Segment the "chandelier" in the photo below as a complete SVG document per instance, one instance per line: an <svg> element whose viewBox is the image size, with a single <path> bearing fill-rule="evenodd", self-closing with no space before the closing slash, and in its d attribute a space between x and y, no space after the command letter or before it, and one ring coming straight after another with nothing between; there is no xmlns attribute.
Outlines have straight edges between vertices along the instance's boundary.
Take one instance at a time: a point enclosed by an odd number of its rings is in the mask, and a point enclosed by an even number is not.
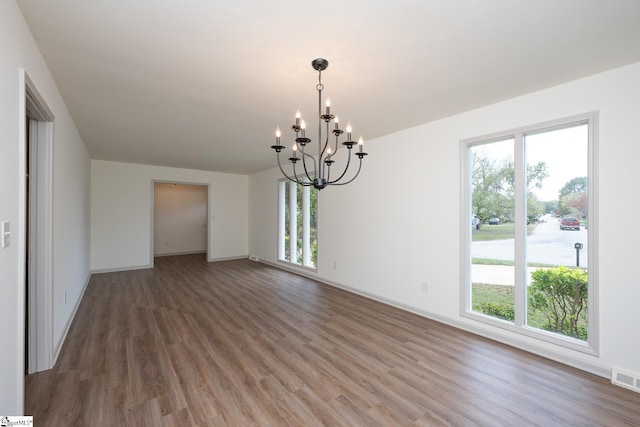
<svg viewBox="0 0 640 427"><path fill-rule="evenodd" d="M329 62L321 57L312 61L312 66L318 73L318 83L316 87L318 94L318 151L310 154L308 145L313 141L306 136L306 124L299 111L295 115L295 123L291 127L295 134L294 143L292 147L292 155L289 159L293 166L293 176L289 176L283 169L280 160L280 152L287 147L281 145L281 132L279 126L276 131L276 145L270 146L276 153L278 166L283 175L289 180L303 186L312 186L319 190L331 185L344 185L353 181L359 175L362 165L362 159L368 154L363 151L363 140L361 136L357 144L360 148L353 154L359 158L356 174L346 181L342 181L351 165L351 151L356 143L352 139L352 129L349 122L346 129L346 141L342 142L349 152L344 167L334 179L331 175L332 166L335 162L333 156L337 153L339 146L339 138L345 132L339 128L339 119L331 113L331 102L327 100L324 115L322 111L322 92L324 87L321 81L322 77L322 71L328 67ZM296 171L296 165L300 159L305 173L299 177ZM335 137L335 144L333 150L329 141L331 132ZM334 127L330 131L330 123L333 119ZM323 139L323 121L325 130Z"/></svg>

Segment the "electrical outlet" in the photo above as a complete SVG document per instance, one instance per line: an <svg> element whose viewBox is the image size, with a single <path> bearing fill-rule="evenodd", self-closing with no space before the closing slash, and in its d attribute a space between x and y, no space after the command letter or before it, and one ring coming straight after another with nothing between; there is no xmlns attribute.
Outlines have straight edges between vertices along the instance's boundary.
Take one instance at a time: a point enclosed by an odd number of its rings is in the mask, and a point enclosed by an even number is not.
<svg viewBox="0 0 640 427"><path fill-rule="evenodd" d="M422 292L427 293L428 293L429 289L428 291L428 283L426 282L422 282Z"/></svg>

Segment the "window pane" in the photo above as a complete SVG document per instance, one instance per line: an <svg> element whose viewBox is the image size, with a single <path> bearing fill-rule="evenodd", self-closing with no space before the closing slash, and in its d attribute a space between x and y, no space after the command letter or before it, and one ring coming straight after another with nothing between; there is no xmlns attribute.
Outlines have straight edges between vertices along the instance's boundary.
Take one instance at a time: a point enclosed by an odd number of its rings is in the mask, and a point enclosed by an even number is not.
<svg viewBox="0 0 640 427"><path fill-rule="evenodd" d="M280 213L278 230L279 234L278 259L282 261L286 261L308 267L315 267L317 254L317 198L318 190L310 186L298 185L292 182L280 181L279 186L279 205Z"/></svg>
<svg viewBox="0 0 640 427"><path fill-rule="evenodd" d="M310 266L315 267L317 264L317 200L318 190L312 187L310 190L310 243Z"/></svg>
<svg viewBox="0 0 640 427"><path fill-rule="evenodd" d="M296 254L294 262L299 264L303 264L303 249L304 245L303 238L304 234L303 229L303 185L296 185L296 195L297 193L296 202Z"/></svg>
<svg viewBox="0 0 640 427"><path fill-rule="evenodd" d="M284 210L284 240L285 244L284 259L291 262L290 251L291 253L290 234L290 196L289 185L292 183L285 182L281 190L284 191L284 206L282 207Z"/></svg>
<svg viewBox="0 0 640 427"><path fill-rule="evenodd" d="M471 262L471 280L472 284L471 301L472 311L509 321L514 321L514 215L515 211L514 192L514 138L470 147L471 163L471 202L472 210L469 222L472 227Z"/></svg>
<svg viewBox="0 0 640 427"><path fill-rule="evenodd" d="M531 229L526 240L527 282L527 324L532 327L586 340L587 336L588 245L588 124L581 124L570 127L525 135L525 146L527 181L527 215Z"/></svg>

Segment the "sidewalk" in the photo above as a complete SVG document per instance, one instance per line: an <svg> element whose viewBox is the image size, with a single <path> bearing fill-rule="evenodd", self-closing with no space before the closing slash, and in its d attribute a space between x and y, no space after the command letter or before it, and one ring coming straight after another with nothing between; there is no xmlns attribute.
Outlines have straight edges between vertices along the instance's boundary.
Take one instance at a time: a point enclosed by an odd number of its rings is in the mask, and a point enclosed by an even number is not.
<svg viewBox="0 0 640 427"><path fill-rule="evenodd" d="M471 278L473 282L478 283L505 285L514 285L514 267L510 266L490 265L472 264L471 272L472 274ZM528 286L531 282L531 273L539 268L533 267L528 267L527 284Z"/></svg>

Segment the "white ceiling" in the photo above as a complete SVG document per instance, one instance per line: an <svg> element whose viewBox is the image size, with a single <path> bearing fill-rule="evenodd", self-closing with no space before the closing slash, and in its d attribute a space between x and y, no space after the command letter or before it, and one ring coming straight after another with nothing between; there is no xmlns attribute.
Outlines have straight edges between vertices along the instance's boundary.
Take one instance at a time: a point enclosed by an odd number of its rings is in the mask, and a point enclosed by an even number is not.
<svg viewBox="0 0 640 427"><path fill-rule="evenodd" d="M314 58L325 57L331 64L323 74L324 92L332 101L332 110L345 122L350 119L356 136L363 135L365 140L630 63L640 61L640 0L326 0L318 3L302 0L17 0L20 7L65 100L92 158L226 172L251 173L275 166L273 149L275 126L283 128L283 143L290 144L292 132L288 129L298 108L315 128L317 73L309 65Z"/></svg>

